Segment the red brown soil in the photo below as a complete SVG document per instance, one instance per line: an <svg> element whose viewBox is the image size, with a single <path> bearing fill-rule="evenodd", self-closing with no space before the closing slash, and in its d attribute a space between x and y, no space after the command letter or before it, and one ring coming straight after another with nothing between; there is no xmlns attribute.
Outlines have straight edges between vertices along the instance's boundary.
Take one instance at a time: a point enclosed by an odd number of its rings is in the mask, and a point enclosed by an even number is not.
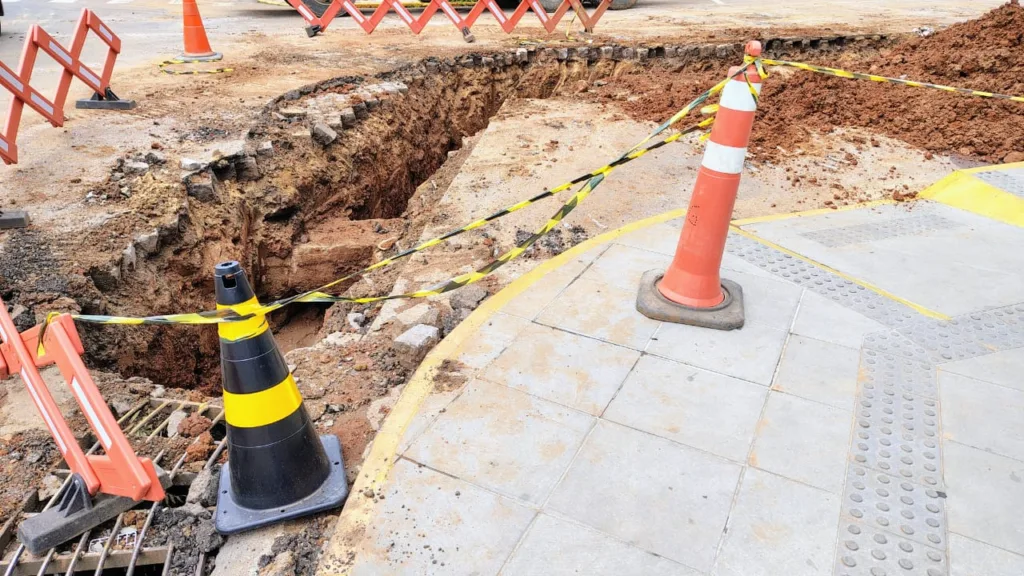
<svg viewBox="0 0 1024 576"><path fill-rule="evenodd" d="M791 69L777 70L766 82L751 145L756 158L774 158L781 148L791 151L810 140L811 133L827 133L837 127L860 127L907 142L928 151L974 157L991 163L1024 160L1024 104L948 93L935 90L844 79ZM1024 93L1024 9L1015 0L975 20L954 25L927 38L914 37L877 52L821 53L808 57L809 63L855 71L1018 96ZM719 79L722 73L718 65L699 64L655 74L645 73L624 75L595 91L600 99L621 101L623 109L634 118L661 122Z"/></svg>
<svg viewBox="0 0 1024 576"><path fill-rule="evenodd" d="M202 432L199 436L197 441L189 445L185 450L186 458L185 462L189 464L196 463L203 464L207 460L214 450L216 446L212 436L209 432Z"/></svg>
<svg viewBox="0 0 1024 576"><path fill-rule="evenodd" d="M179 423L177 431L179 435L188 438L195 437L209 430L211 426L211 420L197 413L193 413Z"/></svg>

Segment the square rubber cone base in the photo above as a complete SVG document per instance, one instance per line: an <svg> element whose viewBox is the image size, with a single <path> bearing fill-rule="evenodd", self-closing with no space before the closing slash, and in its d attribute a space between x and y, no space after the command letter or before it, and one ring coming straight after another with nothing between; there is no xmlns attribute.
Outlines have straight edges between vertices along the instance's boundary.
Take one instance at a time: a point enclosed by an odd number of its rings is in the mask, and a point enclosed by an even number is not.
<svg viewBox="0 0 1024 576"><path fill-rule="evenodd" d="M119 110L133 110L136 106L136 101L132 100L105 100L83 99L76 100L76 109Z"/></svg>
<svg viewBox="0 0 1024 576"><path fill-rule="evenodd" d="M725 300L719 305L708 308L695 308L679 304L665 298L657 288L657 284L665 274L659 270L651 270L642 275L635 308L643 315L655 320L722 330L731 330L741 328L744 324L744 310L742 289L740 285L730 280L722 278L722 288L725 293Z"/></svg>
<svg viewBox="0 0 1024 576"><path fill-rule="evenodd" d="M323 435L320 439L331 465L329 476L317 491L303 499L285 506L262 510L249 509L238 505L233 501L229 470L230 461L222 467L220 475L220 491L216 511L216 530L222 534L233 534L340 507L349 493L340 443L335 435ZM299 469L294 473L301 474Z"/></svg>

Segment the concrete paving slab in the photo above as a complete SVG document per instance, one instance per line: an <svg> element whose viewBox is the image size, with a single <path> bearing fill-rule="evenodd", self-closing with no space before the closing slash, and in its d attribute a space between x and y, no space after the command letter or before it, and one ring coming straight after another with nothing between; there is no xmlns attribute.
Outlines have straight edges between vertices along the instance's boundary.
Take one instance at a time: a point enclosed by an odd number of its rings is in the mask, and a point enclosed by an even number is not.
<svg viewBox="0 0 1024 576"><path fill-rule="evenodd" d="M951 534L949 540L950 570L950 576L1018 576L1024 573L1024 557L956 534Z"/></svg>
<svg viewBox="0 0 1024 576"><path fill-rule="evenodd" d="M404 456L414 461L505 495L537 505L542 504L569 464L593 424L593 417L506 387L482 381L474 381L467 385L465 392L450 405L412 445Z"/></svg>
<svg viewBox="0 0 1024 576"><path fill-rule="evenodd" d="M583 279L591 279L627 290L635 290L639 287L641 276L649 270L659 270L664 271L671 263L673 257L629 246L613 245L596 260L583 275Z"/></svg>
<svg viewBox="0 0 1024 576"><path fill-rule="evenodd" d="M405 453L412 444L436 419L439 415L444 413L449 405L462 393L464 388L460 387L454 390L446 391L435 391L425 398L423 404L407 426L399 445L397 453Z"/></svg>
<svg viewBox="0 0 1024 576"><path fill-rule="evenodd" d="M642 357L604 414L604 418L724 457L740 463L745 462L767 393L764 387L748 382L652 356Z"/></svg>
<svg viewBox="0 0 1024 576"><path fill-rule="evenodd" d="M943 443L944 470L948 496L946 505L949 529L953 532L1017 554L1024 554L1024 525L1020 520L1024 512L1024 462L993 454L955 442L948 441Z"/></svg>
<svg viewBox="0 0 1024 576"><path fill-rule="evenodd" d="M532 323L487 369L481 377L491 382L504 385L593 415L601 415L641 355L638 351Z"/></svg>
<svg viewBox="0 0 1024 576"><path fill-rule="evenodd" d="M393 470L373 522L367 529L366 537L355 550L355 560L350 573L356 576L379 576L385 574L421 574L463 576L467 574L496 574L536 514L533 510L506 498L404 459L399 459Z"/></svg>
<svg viewBox="0 0 1024 576"><path fill-rule="evenodd" d="M661 326L648 346L649 353L766 386L770 385L788 333L757 323L746 324L741 330L721 331L690 326L666 323Z"/></svg>
<svg viewBox="0 0 1024 576"><path fill-rule="evenodd" d="M792 330L793 334L799 335L852 348L859 348L865 335L885 330L885 326L822 296L808 290L803 294Z"/></svg>
<svg viewBox="0 0 1024 576"><path fill-rule="evenodd" d="M993 250L992 247L1021 245L1024 241L1024 229L933 202L921 201L905 206L879 206L869 210L852 210L801 218L792 218L748 225L744 229L803 255L876 285L926 307L951 315L959 315L983 308L1004 306L1019 301L1019 290L1015 290L1015 271L1024 268L1024 253L1013 250Z"/></svg>
<svg viewBox="0 0 1024 576"><path fill-rule="evenodd" d="M615 244L637 248L657 253L671 257L675 254L682 226L682 219L677 219L671 221L654 225L626 234L615 240Z"/></svg>
<svg viewBox="0 0 1024 576"><path fill-rule="evenodd" d="M1006 387L1024 391L1024 380L1021 376L1024 372L1024 348L1017 348L998 352L970 359L940 364L938 368L939 372L945 372L967 376Z"/></svg>
<svg viewBox="0 0 1024 576"><path fill-rule="evenodd" d="M1007 388L964 376L939 371L938 379L943 438L1019 460L1024 462L1024 391Z"/></svg>
<svg viewBox="0 0 1024 576"><path fill-rule="evenodd" d="M538 323L562 329L638 350L643 350L658 327L659 323L643 316L636 311L634 306L636 289L628 290L585 278L578 278L536 319Z"/></svg>
<svg viewBox="0 0 1024 576"><path fill-rule="evenodd" d="M726 332L651 322L633 310L636 292L632 277L671 258L678 229L623 236L564 258L560 269L524 279L537 284L518 295L491 299L502 311L480 330L446 349L476 378L466 387L431 395L405 423L408 462L422 458L439 478L472 486L502 503L505 495L539 514L527 531L516 514L495 522L520 540L509 549L503 539L495 548L515 552L494 565L492 555L456 574L604 574L608 573L754 575L899 573L948 576L952 557L954 572L1018 573L1024 538L1019 520L1024 513L1024 434L1020 420L1024 390L1018 376L1024 365L1024 304L983 309L942 321L904 292L875 290L859 272L877 264L893 274L915 275L921 265L929 293L964 299L959 261L1004 265L999 256L971 260L975 243L993 241L1006 230L980 229L971 218L923 203L813 214L754 225L795 221L779 229L795 242L814 242L843 266L831 271L748 237L733 235L722 274L743 282L750 313L744 329ZM377 564L364 573L434 573L435 566ZM387 501L357 500L377 509L366 517L377 530L381 506L393 505L386 489ZM944 267L924 246L950 246ZM1021 286L1021 269L992 271L1009 275Z"/></svg>
<svg viewBox="0 0 1024 576"><path fill-rule="evenodd" d="M545 276L545 281L534 285L513 299L501 309L504 313L531 320L535 319L563 290L588 268L589 262L574 261ZM593 251L599 255L606 247Z"/></svg>
<svg viewBox="0 0 1024 576"><path fill-rule="evenodd" d="M537 518L524 539L500 574L506 576L699 576L698 572L673 561L632 546L586 526L570 521L553 517L542 513Z"/></svg>
<svg viewBox="0 0 1024 576"><path fill-rule="evenodd" d="M736 503L730 515L728 533L712 574L716 576L822 576L831 575L836 542L835 533L840 507L839 496L766 472L751 468L744 472Z"/></svg>
<svg viewBox="0 0 1024 576"><path fill-rule="evenodd" d="M846 410L851 410L856 396L859 358L860 354L856 349L801 336L793 335L789 340L780 362L778 372L772 385L772 389Z"/></svg>
<svg viewBox="0 0 1024 576"><path fill-rule="evenodd" d="M479 329L477 337L473 338L463 349L457 358L460 362L474 369L481 369L485 367L501 354L516 338L522 330L530 324L527 319L507 314L498 313L493 316Z"/></svg>
<svg viewBox="0 0 1024 576"><path fill-rule="evenodd" d="M619 425L601 421L597 425L564 478L552 494L547 508L646 550L704 572L711 568L739 477L740 466L685 446Z"/></svg>
<svg viewBox="0 0 1024 576"><path fill-rule="evenodd" d="M837 494L842 492L850 435L852 410L841 410L800 398L777 392L770 392L763 415L758 425L754 445L749 460L749 465Z"/></svg>
<svg viewBox="0 0 1024 576"><path fill-rule="evenodd" d="M722 276L740 284L743 290L746 322L760 324L774 329L788 331L792 325L802 293L803 289L791 283L758 275L723 271Z"/></svg>

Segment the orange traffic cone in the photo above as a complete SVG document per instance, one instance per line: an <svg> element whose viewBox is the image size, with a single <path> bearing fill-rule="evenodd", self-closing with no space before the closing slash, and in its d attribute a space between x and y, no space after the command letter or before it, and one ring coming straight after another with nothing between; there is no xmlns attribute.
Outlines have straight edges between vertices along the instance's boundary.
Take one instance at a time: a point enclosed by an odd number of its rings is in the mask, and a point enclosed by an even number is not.
<svg viewBox="0 0 1024 576"><path fill-rule="evenodd" d="M177 59L183 62L199 62L220 60L222 55L213 51L208 40L196 0L183 0L184 53Z"/></svg>
<svg viewBox="0 0 1024 576"><path fill-rule="evenodd" d="M723 89L719 109L699 171L673 262L665 272L655 269L644 274L636 303L637 310L651 318L664 321L727 330L742 328L744 321L742 288L734 282L720 277L720 268L747 149L758 102L749 90L761 91L761 78L755 66L751 64L744 70L738 67L729 70L731 79ZM746 55L751 57L761 56L761 44L753 40L746 47Z"/></svg>

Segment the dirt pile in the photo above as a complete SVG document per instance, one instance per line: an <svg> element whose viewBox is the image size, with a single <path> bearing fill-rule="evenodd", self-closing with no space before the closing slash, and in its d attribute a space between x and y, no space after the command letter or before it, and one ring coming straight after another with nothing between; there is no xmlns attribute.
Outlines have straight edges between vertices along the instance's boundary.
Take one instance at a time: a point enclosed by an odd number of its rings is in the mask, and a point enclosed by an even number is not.
<svg viewBox="0 0 1024 576"><path fill-rule="evenodd" d="M990 162L1024 161L1024 103L967 96L928 89L845 79L787 68L774 68L765 85L751 144L752 158L773 160L806 145L816 133L828 133L838 127L861 127L911 144L927 151L962 155ZM926 38L911 36L892 46L851 47L841 52L784 50L766 56L861 72L1012 95L1024 95L1024 8L1013 1L975 20L957 24ZM722 77L725 70L720 60L703 60L690 63L619 69L614 77L596 84L583 97L617 104L629 117L661 123ZM691 124L688 118L680 127Z"/></svg>
<svg viewBox="0 0 1024 576"><path fill-rule="evenodd" d="M768 79L765 91L766 106L760 114L753 143L769 154L780 145L790 150L795 142L805 141L808 128L824 133L837 126L857 126L879 132L931 151L977 157L990 162L1019 160L1024 152L1024 104L946 93L941 91L843 79L805 72ZM869 73L1014 95L1024 94L1024 8L1012 2L994 10L979 19L955 25L926 38L912 38L865 60L852 55L832 61L821 60L814 63Z"/></svg>

